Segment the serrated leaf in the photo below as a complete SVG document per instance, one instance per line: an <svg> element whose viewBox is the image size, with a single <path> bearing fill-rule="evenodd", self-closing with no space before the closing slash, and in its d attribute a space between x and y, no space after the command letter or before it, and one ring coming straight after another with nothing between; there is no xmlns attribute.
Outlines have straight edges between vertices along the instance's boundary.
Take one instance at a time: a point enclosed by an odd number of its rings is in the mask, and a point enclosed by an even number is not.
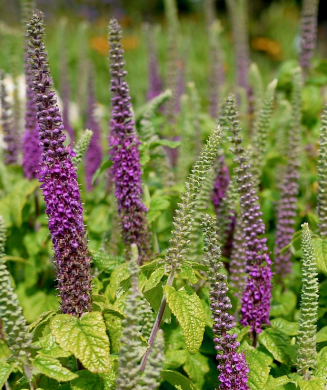
<svg viewBox="0 0 327 390"><path fill-rule="evenodd" d="M165 271L163 267L160 267L152 273L150 277L145 284L143 292L146 292L157 286L160 282L165 273Z"/></svg>
<svg viewBox="0 0 327 390"><path fill-rule="evenodd" d="M180 386L182 390L198 390L198 389L194 383L189 379L183 375L178 372L169 370L163 370L161 373L161 377L166 381L175 387Z"/></svg>
<svg viewBox="0 0 327 390"><path fill-rule="evenodd" d="M181 268L182 272L184 272L190 282L193 284L197 283L198 280L192 267L185 265L184 264Z"/></svg>
<svg viewBox="0 0 327 390"><path fill-rule="evenodd" d="M279 330L283 333L289 336L294 336L298 334L298 329L299 327L297 322L290 322L282 318L277 318L272 320L271 321L271 325Z"/></svg>
<svg viewBox="0 0 327 390"><path fill-rule="evenodd" d="M0 360L9 357L10 353L9 349L7 345L3 339L0 339Z"/></svg>
<svg viewBox="0 0 327 390"><path fill-rule="evenodd" d="M71 356L71 352L67 351L65 351L57 344L53 335L49 334L41 338L36 342L33 344L37 347L38 347L42 348L38 350L39 353L53 358L67 357Z"/></svg>
<svg viewBox="0 0 327 390"><path fill-rule="evenodd" d="M109 339L106 333L106 327L101 313L98 312L84 313L80 318L65 314L58 315L51 320L50 326L51 332L54 336L57 342L63 349L72 352L77 359L79 359L85 368L94 373L105 373L109 371Z"/></svg>
<svg viewBox="0 0 327 390"><path fill-rule="evenodd" d="M249 325L245 327L240 328L242 329L234 328L236 329L237 339L238 342L241 342L245 336L249 333L250 327Z"/></svg>
<svg viewBox="0 0 327 390"><path fill-rule="evenodd" d="M300 377L297 381L298 387L299 385L300 390L322 390L324 389L325 381L319 378L312 378L309 380L308 381L301 378Z"/></svg>
<svg viewBox="0 0 327 390"><path fill-rule="evenodd" d="M324 327L317 332L316 337L316 342L318 343L327 341L327 326Z"/></svg>
<svg viewBox="0 0 327 390"><path fill-rule="evenodd" d="M324 238L316 237L312 239L312 243L314 248L317 265L318 270L322 272L326 275L327 275L327 240Z"/></svg>
<svg viewBox="0 0 327 390"><path fill-rule="evenodd" d="M2 388L9 377L14 368L14 367L2 361L0 361L0 388Z"/></svg>
<svg viewBox="0 0 327 390"><path fill-rule="evenodd" d="M246 360L249 365L250 371L248 375L248 383L251 390L261 390L266 383L267 382L270 370L270 364L272 363L273 359L269 356L263 352L258 350L251 350L247 356Z"/></svg>
<svg viewBox="0 0 327 390"><path fill-rule="evenodd" d="M120 347L120 342L122 327L122 320L118 317L114 315L105 312L104 315L105 322L107 330L109 334L110 346L110 352L113 353L119 353Z"/></svg>
<svg viewBox="0 0 327 390"><path fill-rule="evenodd" d="M60 382L71 381L79 376L73 373L66 368L62 366L60 362L57 360L48 356L38 355L32 362L33 367L43 374L47 376Z"/></svg>
<svg viewBox="0 0 327 390"><path fill-rule="evenodd" d="M71 386L71 390L104 390L104 382L101 376L92 373L85 370L78 372L78 378L72 381Z"/></svg>
<svg viewBox="0 0 327 390"><path fill-rule="evenodd" d="M277 388L279 386L281 386L291 382L291 380L286 376L288 375L286 375L276 378L271 377L268 381L266 385L264 386L263 390L273 390Z"/></svg>
<svg viewBox="0 0 327 390"><path fill-rule="evenodd" d="M117 354L116 356L112 355L110 357L110 372L107 374L102 374L101 377L103 378L104 382L104 390L115 390L116 388L116 380L119 374L118 370L119 364L119 357Z"/></svg>
<svg viewBox="0 0 327 390"><path fill-rule="evenodd" d="M177 291L172 287L166 285L164 288L164 293L168 304L171 310L178 320L182 328L184 337L188 351L193 355L197 352L201 345L205 328L205 313L200 299L191 287L187 286Z"/></svg>
<svg viewBox="0 0 327 390"><path fill-rule="evenodd" d="M318 354L317 360L317 364L316 368L314 372L314 376L320 378L327 380L327 347L323 347Z"/></svg>
<svg viewBox="0 0 327 390"><path fill-rule="evenodd" d="M276 360L285 364L289 364L290 358L287 352L287 349L290 345L290 341L289 337L280 331L276 329L266 329L259 335L258 339L260 343L266 347L269 352L273 355Z"/></svg>

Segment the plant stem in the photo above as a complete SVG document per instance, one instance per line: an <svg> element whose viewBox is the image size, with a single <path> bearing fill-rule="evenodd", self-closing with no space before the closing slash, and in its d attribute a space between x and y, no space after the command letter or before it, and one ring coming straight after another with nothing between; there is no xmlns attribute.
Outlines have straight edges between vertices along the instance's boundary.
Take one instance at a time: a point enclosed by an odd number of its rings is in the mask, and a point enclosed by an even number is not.
<svg viewBox="0 0 327 390"><path fill-rule="evenodd" d="M160 328L160 326L166 306L166 299L167 298L163 297L157 316L150 335L148 342L149 346L144 356L143 357L141 364L140 370L142 373L145 369L148 358L154 343L155 339L157 333ZM172 270L172 271L167 280L167 281L166 285L171 286L172 286L175 275L175 270Z"/></svg>

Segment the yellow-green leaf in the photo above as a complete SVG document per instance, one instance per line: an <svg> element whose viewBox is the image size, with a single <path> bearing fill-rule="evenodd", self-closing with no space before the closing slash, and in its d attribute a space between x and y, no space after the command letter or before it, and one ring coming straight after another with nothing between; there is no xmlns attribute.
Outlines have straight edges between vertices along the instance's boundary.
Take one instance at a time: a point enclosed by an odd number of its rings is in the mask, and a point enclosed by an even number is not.
<svg viewBox="0 0 327 390"><path fill-rule="evenodd" d="M287 350L290 345L290 341L289 337L277 329L267 329L261 333L258 338L259 342L266 347L269 352L273 355L276 360L282 363L287 364L289 363L290 357Z"/></svg>
<svg viewBox="0 0 327 390"><path fill-rule="evenodd" d="M298 334L298 329L299 327L297 322L290 322L282 318L276 318L271 321L271 325L279 330L283 333L289 336L294 336Z"/></svg>
<svg viewBox="0 0 327 390"><path fill-rule="evenodd" d="M12 372L14 367L2 361L0 361L0 388L2 388Z"/></svg>
<svg viewBox="0 0 327 390"><path fill-rule="evenodd" d="M68 357L72 354L71 352L63 350L60 346L60 345L56 343L55 338L52 334L48 334L40 339L36 342L33 344L37 347L41 348L38 352L43 355L45 355L53 358Z"/></svg>
<svg viewBox="0 0 327 390"><path fill-rule="evenodd" d="M37 355L32 364L37 370L43 374L60 382L63 381L71 381L79 376L73 373L66 368L62 366L60 362L57 360L48 356Z"/></svg>
<svg viewBox="0 0 327 390"><path fill-rule="evenodd" d="M248 375L248 383L251 390L261 390L266 383L267 382L270 370L270 365L273 360L270 356L258 350L251 350L249 354L247 355L246 360L249 365L250 371Z"/></svg>
<svg viewBox="0 0 327 390"><path fill-rule="evenodd" d="M189 379L183 375L178 372L174 371L167 370L163 370L161 374L162 378L172 385L176 387L179 386L183 390L198 390L198 389L194 383Z"/></svg>
<svg viewBox="0 0 327 390"><path fill-rule="evenodd" d="M299 387L300 390L324 390L325 381L319 378L313 378L309 380L308 381L301 378L300 377L297 381L297 383Z"/></svg>
<svg viewBox="0 0 327 390"><path fill-rule="evenodd" d="M314 248L317 265L318 270L322 272L326 275L327 275L327 240L324 238L317 237L312 239L313 246Z"/></svg>
<svg viewBox="0 0 327 390"><path fill-rule="evenodd" d="M100 312L93 312L83 314L80 319L66 314L61 314L54 317L51 321L50 326L51 332L54 336L58 344L65 350L73 353L76 358L79 359L85 368L94 373L104 373L108 372L110 368L109 359L109 339L106 333L106 327L102 316Z"/></svg>
<svg viewBox="0 0 327 390"><path fill-rule="evenodd" d="M269 377L269 379L267 383L264 387L263 390L275 390L278 386L282 386L292 381L285 375L277 378Z"/></svg>
<svg viewBox="0 0 327 390"><path fill-rule="evenodd" d="M164 288L164 293L168 304L173 313L176 317L181 325L186 345L189 352L193 354L197 352L201 345L205 328L205 313L200 299L191 287L187 286L177 291L172 287L166 285Z"/></svg>
<svg viewBox="0 0 327 390"><path fill-rule="evenodd" d="M327 326L324 327L317 332L316 337L316 342L318 343L327 341Z"/></svg>
<svg viewBox="0 0 327 390"><path fill-rule="evenodd" d="M152 273L150 277L145 284L143 292L146 292L157 286L160 282L162 278L165 273L165 271L163 267L162 268L160 267Z"/></svg>

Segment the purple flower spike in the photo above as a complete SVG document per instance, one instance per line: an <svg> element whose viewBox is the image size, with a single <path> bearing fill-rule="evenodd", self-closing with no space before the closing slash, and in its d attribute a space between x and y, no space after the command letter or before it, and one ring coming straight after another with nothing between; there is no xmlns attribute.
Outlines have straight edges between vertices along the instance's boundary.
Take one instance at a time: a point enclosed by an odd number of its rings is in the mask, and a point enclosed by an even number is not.
<svg viewBox="0 0 327 390"><path fill-rule="evenodd" d="M101 128L97 120L94 115L95 106L96 104L94 90L94 80L92 72L90 71L88 83L88 100L87 121L86 128L93 131L93 136L86 154L85 161L85 167L87 190L92 191L92 178L94 174L101 164L102 157L101 136Z"/></svg>
<svg viewBox="0 0 327 390"><path fill-rule="evenodd" d="M230 177L229 170L225 162L225 157L221 156L219 160L218 173L215 183L214 188L212 195L212 200L217 216L220 217L220 213L221 203L226 194L230 181Z"/></svg>
<svg viewBox="0 0 327 390"><path fill-rule="evenodd" d="M124 80L127 73L124 69L125 64L123 56L123 51L121 43L122 32L116 19L112 19L109 24L110 64L112 100L112 107L111 131L109 141L109 145L112 162L113 160L112 174L115 185L115 193L118 205L118 211L121 217L121 223L123 239L128 251L132 243L136 243L139 251L139 262L141 263L147 258L150 251L149 242L149 234L147 227L146 214L147 210L142 201L141 169L139 151L138 146L140 143L137 138L131 110L132 105L130 100L128 83Z"/></svg>
<svg viewBox="0 0 327 390"><path fill-rule="evenodd" d="M162 81L159 74L159 70L158 61L155 44L154 34L155 32L153 27L146 23L145 29L147 41L148 59L148 83L147 100L150 100L159 95L162 91Z"/></svg>
<svg viewBox="0 0 327 390"><path fill-rule="evenodd" d="M90 258L88 252L85 228L83 222L83 211L77 179L76 169L72 162L73 152L70 147L63 145L66 137L55 93L51 89L53 84L50 74L47 54L44 44L44 37L43 16L42 12L37 11L27 26L28 46L28 57L38 119L40 144L42 148L42 164L39 178L46 205L46 213L49 218L49 227L54 247L54 256L56 261L58 286L61 298L61 309L63 313L79 316L86 312L91 311L91 287Z"/></svg>
<svg viewBox="0 0 327 390"><path fill-rule="evenodd" d="M4 82L4 74L2 71L0 74L0 88L1 110L1 119L4 137L3 138L6 145L4 149L4 161L6 165L17 164L19 147L19 137L17 133L14 125L12 108L10 103L8 101L7 91Z"/></svg>
<svg viewBox="0 0 327 390"><path fill-rule="evenodd" d="M244 354L236 351L240 344L237 340L237 335L233 333L233 329L236 325L233 316L228 313L232 306L230 299L227 295L229 289L226 282L227 276L219 272L222 264L219 260L221 254L218 244L215 219L208 215L204 215L202 220L204 243L204 251L206 255L205 262L209 269L208 276L210 283L210 291L209 293L211 316L213 320L213 328L215 348L217 352L218 370L220 371L219 378L220 383L219 390L249 390L247 375L249 371Z"/></svg>
<svg viewBox="0 0 327 390"><path fill-rule="evenodd" d="M235 98L230 95L227 100L227 115L230 125L230 131L231 135L230 139L234 146L232 151L236 156L235 162L237 162L236 172L238 185L238 190L240 194L240 206L242 222L244 227L243 235L244 249L246 257L246 269L247 277L246 284L242 300L242 306L241 310L242 318L240 323L245 326L250 325L250 329L253 334L253 344L256 345L257 334L261 332L261 326L264 324L269 324L269 317L271 293L272 286L271 285L272 273L270 268L271 264L266 243L267 239L262 237L265 233L265 226L262 220L262 215L251 173L251 167L247 164L247 160L242 145L242 138L239 136L240 130Z"/></svg>
<svg viewBox="0 0 327 390"><path fill-rule="evenodd" d="M25 44L24 65L24 69L26 84L26 100L25 123L25 132L23 136L22 153L23 151L23 166L25 175L29 180L38 178L40 168L42 151L39 145L39 140L38 127L36 115L36 107L33 100L34 96L32 80L29 70L28 56L27 51L27 41Z"/></svg>

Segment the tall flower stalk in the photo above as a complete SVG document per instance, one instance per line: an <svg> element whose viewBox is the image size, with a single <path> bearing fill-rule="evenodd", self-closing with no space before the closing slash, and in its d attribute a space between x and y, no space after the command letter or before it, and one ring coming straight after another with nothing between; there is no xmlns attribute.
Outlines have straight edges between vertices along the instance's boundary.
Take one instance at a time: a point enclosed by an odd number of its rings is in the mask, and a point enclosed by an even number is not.
<svg viewBox="0 0 327 390"><path fill-rule="evenodd" d="M28 46L28 56L38 118L40 144L42 148L42 162L39 180L40 180L46 206L46 213L49 218L49 227L54 248L54 254L57 270L57 278L61 301L61 309L63 313L79 316L86 312L91 311L91 288L90 257L88 251L85 227L83 223L83 211L77 178L76 169L72 162L73 153L70 147L64 145L65 138L64 128L55 93L51 89L53 84L50 74L47 54L44 43L43 13L37 10L27 26Z"/></svg>
<svg viewBox="0 0 327 390"><path fill-rule="evenodd" d="M305 78L311 64L311 60L316 46L317 34L318 16L319 0L304 0L302 6L301 25L300 44L300 48L299 61L301 66L303 70L303 75Z"/></svg>
<svg viewBox="0 0 327 390"><path fill-rule="evenodd" d="M5 84L5 75L3 71L0 71L0 89L1 111L1 119L3 134L3 139L5 143L4 154L4 161L6 165L10 165L17 164L18 160L19 144L19 138L16 130L14 125L13 110L13 106L9 103L8 98L7 90Z"/></svg>
<svg viewBox="0 0 327 390"><path fill-rule="evenodd" d="M202 153L192 170L187 182L185 184L185 190L181 197L181 201L178 205L174 219L174 227L165 258L164 263L166 271L169 275L166 284L172 286L176 274L187 260L187 254L189 250L190 237L194 220L198 205L197 198L202 188L204 181L208 175L217 155L221 140L221 129L219 125L210 136ZM151 334L148 341L149 347L142 360L141 370L144 371L150 353L162 320L166 305L165 296L162 300Z"/></svg>
<svg viewBox="0 0 327 390"><path fill-rule="evenodd" d="M215 348L217 352L216 358L218 362L220 390L248 390L247 379L247 375L249 371L244 354L236 351L240 344L237 340L236 342L237 335L233 333L233 329L236 325L233 316L227 312L232 308L230 298L227 296L228 288L225 275L219 272L223 264L219 261L221 254L217 237L216 222L214 218L208 215L204 215L202 219L204 247L204 251L206 255L205 261L208 268L208 278L210 282L210 291L209 293L211 316L213 320L213 328Z"/></svg>
<svg viewBox="0 0 327 390"><path fill-rule="evenodd" d="M138 247L141 264L149 255L150 251L149 241L150 242L146 218L146 214L147 210L142 201L142 192L140 159L138 146L139 144L135 130L135 126L132 116L131 108L132 106L129 94L129 87L125 80L125 77L127 73L124 69L125 62L123 56L123 51L121 43L122 32L117 20L111 19L109 26L110 60L111 85L112 97L112 106L111 131L109 139L109 145L112 162L113 160L112 175L115 186L115 193L118 205L118 211L121 217L121 224L123 240L128 251L131 244L136 243Z"/></svg>
<svg viewBox="0 0 327 390"><path fill-rule="evenodd" d="M327 105L325 105L321 120L321 124L319 146L318 169L318 200L317 209L319 220L319 231L321 236L326 237L327 235Z"/></svg>
<svg viewBox="0 0 327 390"><path fill-rule="evenodd" d="M38 178L41 161L41 147L39 146L38 127L36 115L36 107L33 99L34 95L32 81L29 69L27 47L28 43L27 38L25 38L24 49L24 70L26 86L26 95L25 118L25 131L23 137L22 147L23 157L23 167L25 176L30 180ZM25 27L32 14L35 7L34 1L28 0L24 0L22 5L23 11L23 18L22 22Z"/></svg>
<svg viewBox="0 0 327 390"><path fill-rule="evenodd" d="M298 372L303 376L305 380L309 379L311 374L309 370L315 368L317 355L316 344L316 337L317 327L316 323L318 318L318 294L319 286L318 281L315 254L312 242L309 224L305 223L302 226L302 284L301 299L299 321L299 329L297 341L298 346L297 365Z"/></svg>
<svg viewBox="0 0 327 390"><path fill-rule="evenodd" d="M88 88L88 92L87 117L86 128L93 132L93 136L86 154L85 165L85 172L87 188L88 192L92 190L92 178L94 174L101 164L102 158L101 133L101 128L99 123L95 115L96 101L95 96L94 79L94 75L91 69L89 73Z"/></svg>
<svg viewBox="0 0 327 390"><path fill-rule="evenodd" d="M150 100L159 95L162 91L162 81L159 72L159 67L156 49L155 42L155 28L148 23L144 27L146 38L147 44L148 66L148 81L147 100Z"/></svg>
<svg viewBox="0 0 327 390"><path fill-rule="evenodd" d="M253 344L256 345L257 335L262 329L262 325L269 324L269 316L271 292L272 287L271 282L272 275L271 268L271 261L268 254L267 239L262 237L265 233L265 226L262 220L262 214L255 187L252 180L251 167L247 162L247 158L242 147L242 141L235 98L230 95L227 100L227 115L230 126L229 130L231 135L230 140L233 145L232 151L236 156L237 168L234 170L237 176L238 190L240 194L240 204L241 216L244 226L243 239L245 243L246 265L246 270L247 276L245 289L242 298L241 319L240 323L245 326L250 325L250 329L253 337Z"/></svg>
<svg viewBox="0 0 327 390"><path fill-rule="evenodd" d="M282 282L283 278L291 271L291 253L290 249L283 253L280 252L285 246L289 244L295 231L295 221L297 204L297 198L299 186L298 182L299 178L301 138L301 107L302 109L301 95L302 77L300 69L298 67L294 73L293 82L292 111L292 122L288 137L287 163L286 170L283 180L280 198L277 209L276 238L274 252L275 269L279 283Z"/></svg>

